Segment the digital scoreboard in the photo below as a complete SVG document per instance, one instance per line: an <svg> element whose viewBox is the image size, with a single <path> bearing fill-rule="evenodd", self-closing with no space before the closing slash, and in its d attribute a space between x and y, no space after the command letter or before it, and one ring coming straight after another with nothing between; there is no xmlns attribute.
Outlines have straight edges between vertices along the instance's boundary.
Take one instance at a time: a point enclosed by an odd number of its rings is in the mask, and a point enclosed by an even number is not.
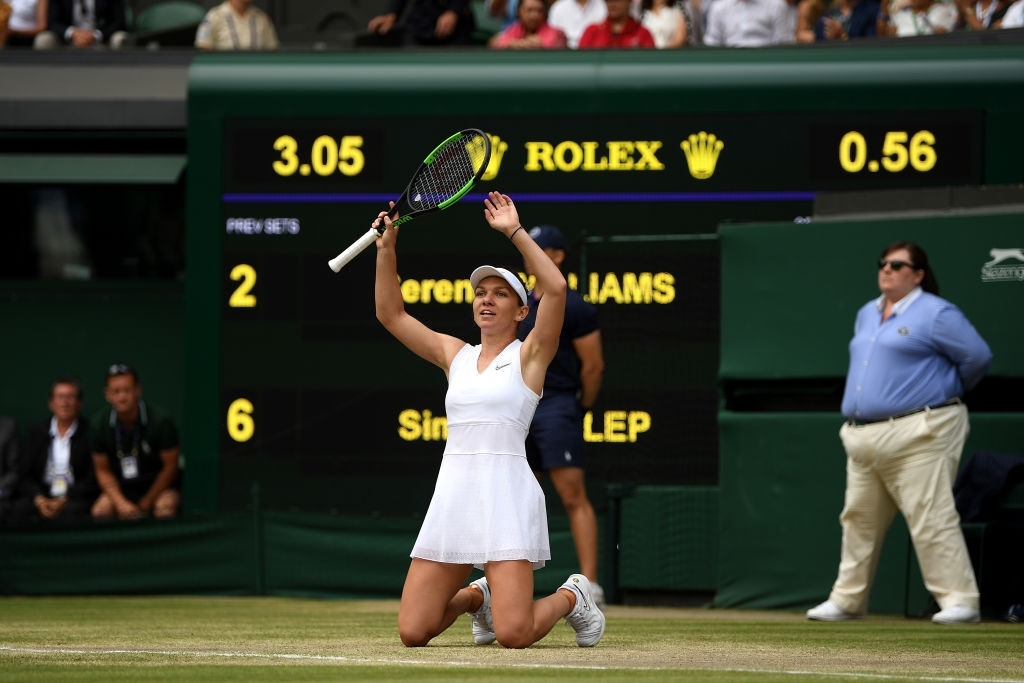
<svg viewBox="0 0 1024 683"><path fill-rule="evenodd" d="M784 112L768 114L646 115L639 127L634 120L597 115L561 121L518 117L486 117L496 151L484 181L512 182L526 190L604 194L618 202L625 193L653 194L654 201L694 200L686 194L728 190L735 192L784 190L813 191L973 184L982 179L983 111L970 109L896 114L888 110L841 116L831 113ZM347 119L291 119L285 120L227 119L224 138L225 192L230 201L258 198L298 198L305 201L331 201L331 196L381 190L400 177L393 160L415 156L420 147L430 147L428 132L452 130L451 120L416 120L396 130L379 120Z"/></svg>
<svg viewBox="0 0 1024 683"><path fill-rule="evenodd" d="M555 90L506 59L481 56L495 74L491 92L473 91L473 78L459 86L421 83L423 60L450 63L451 56L380 57L381 79L408 66L387 96L366 84L374 64L343 56L242 60L202 55L193 68L189 134L189 229L190 423L197 450L210 455L196 468L216 476L203 495L227 510L248 505L256 483L264 505L285 509L415 515L425 509L445 442L444 375L393 341L374 318L372 249L333 274L326 262L368 229L373 217L396 198L428 149L458 129L476 126L491 135L494 153L483 179L456 207L412 223L397 246L401 289L409 312L430 326L475 342L468 275L483 262L522 271L517 252L491 230L483 219L483 193L494 188L512 195L525 225L554 224L570 239L569 282L599 308L607 366L601 397L586 421L588 480L595 488L605 482L712 485L717 479L718 256L715 235L719 223L807 220L817 192L850 189L935 187L980 184L986 177L984 103L958 99L960 105L835 110L780 95L760 102L723 96L720 106L698 86L664 77L656 94L643 101L628 70L604 84L571 79ZM757 86L753 75L733 88ZM504 73L519 73L501 89ZM586 72L577 55L564 55ZM233 74L237 84L218 87Z"/></svg>

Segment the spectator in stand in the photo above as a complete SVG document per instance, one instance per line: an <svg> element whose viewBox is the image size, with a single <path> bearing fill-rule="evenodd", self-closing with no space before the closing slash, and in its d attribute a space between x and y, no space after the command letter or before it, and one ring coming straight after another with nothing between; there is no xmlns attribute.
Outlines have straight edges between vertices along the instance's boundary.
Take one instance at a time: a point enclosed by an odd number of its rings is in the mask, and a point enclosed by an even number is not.
<svg viewBox="0 0 1024 683"><path fill-rule="evenodd" d="M574 49L578 48L580 39L584 31L589 25L604 21L607 14L605 0L556 0L551 6L548 16L548 23L565 33L569 48Z"/></svg>
<svg viewBox="0 0 1024 683"><path fill-rule="evenodd" d="M179 481L179 441L177 428L173 421L160 410L142 400L142 387L135 369L125 364L113 364L107 370L105 396L110 407L97 414L92 423L94 469L101 493L92 508L92 517L98 519L131 519L147 516L166 518L175 516L180 506Z"/></svg>
<svg viewBox="0 0 1024 683"><path fill-rule="evenodd" d="M1003 0L955 0L959 14L959 18L956 26L957 30L985 30L999 27L1000 23L1008 9L1009 4Z"/></svg>
<svg viewBox="0 0 1024 683"><path fill-rule="evenodd" d="M643 0L642 25L652 34L657 49L665 49L685 47L688 43L688 25L681 4L677 4L676 0Z"/></svg>
<svg viewBox="0 0 1024 683"><path fill-rule="evenodd" d="M195 45L198 49L212 50L277 50L279 43L275 28L269 16L259 8L254 6L252 0L227 0L207 11L196 32Z"/></svg>
<svg viewBox="0 0 1024 683"><path fill-rule="evenodd" d="M877 33L877 23L880 7L878 0L834 0L814 24L813 33L815 42L830 41L841 41L853 38L875 37Z"/></svg>
<svg viewBox="0 0 1024 683"><path fill-rule="evenodd" d="M564 33L547 23L548 8L545 0L521 0L518 4L519 20L514 24L491 38L489 46L495 49L558 49L567 47L567 40Z"/></svg>
<svg viewBox="0 0 1024 683"><path fill-rule="evenodd" d="M999 23L999 28L1019 28L1024 26L1024 0L1018 0L1008 7L1002 19Z"/></svg>
<svg viewBox="0 0 1024 683"><path fill-rule="evenodd" d="M880 13L878 21L878 35L893 37L908 37L952 32L955 28L960 13L954 3L941 0L909 0L906 5L889 16Z"/></svg>
<svg viewBox="0 0 1024 683"><path fill-rule="evenodd" d="M470 0L412 0L413 6L405 20L403 43L408 46L437 46L470 45L476 25ZM390 0L390 7L387 13L373 17L368 24L368 32L385 36L391 32L405 9L408 0Z"/></svg>
<svg viewBox="0 0 1024 683"><path fill-rule="evenodd" d="M45 31L47 26L48 0L10 0L9 4L5 3L10 9L10 15L7 24L7 32L6 45L12 47L33 47L36 36ZM4 45L4 41L0 39L0 45Z"/></svg>
<svg viewBox="0 0 1024 683"><path fill-rule="evenodd" d="M19 473L19 449L20 445L16 422L13 418L0 414L0 524L5 522L16 492Z"/></svg>
<svg viewBox="0 0 1024 683"><path fill-rule="evenodd" d="M105 46L114 49L120 49L127 36L127 23L125 7L123 0L48 0L47 30L41 32L35 37L34 46L38 49L50 49L62 46L77 48L96 48Z"/></svg>
<svg viewBox="0 0 1024 683"><path fill-rule="evenodd" d="M589 25L583 32L578 45L579 49L612 48L655 48L655 41L650 32L636 19L630 15L630 0L604 0L606 7L606 18L601 22Z"/></svg>
<svg viewBox="0 0 1024 683"><path fill-rule="evenodd" d="M47 520L74 521L89 520L91 507L99 494L95 480L88 422L80 419L83 398L80 383L74 378L59 378L51 384L48 405L51 414L50 418L33 426L28 435L27 447L22 457L18 490L11 519L17 524Z"/></svg>
<svg viewBox="0 0 1024 683"><path fill-rule="evenodd" d="M758 47L793 42L794 36L790 31L791 24L785 0L714 0L708 10L706 30L704 36L704 45L719 47Z"/></svg>

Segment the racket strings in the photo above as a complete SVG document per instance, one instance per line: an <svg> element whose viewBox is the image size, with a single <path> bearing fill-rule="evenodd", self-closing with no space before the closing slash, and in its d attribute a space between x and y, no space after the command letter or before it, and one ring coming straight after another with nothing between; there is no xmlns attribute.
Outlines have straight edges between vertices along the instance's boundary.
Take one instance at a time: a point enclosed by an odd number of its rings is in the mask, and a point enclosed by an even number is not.
<svg viewBox="0 0 1024 683"><path fill-rule="evenodd" d="M482 142L475 136L468 136L455 140L435 153L433 161L424 168L420 176L413 182L409 200L410 205L417 210L434 208L462 192L468 185L473 183L486 157L486 141Z"/></svg>

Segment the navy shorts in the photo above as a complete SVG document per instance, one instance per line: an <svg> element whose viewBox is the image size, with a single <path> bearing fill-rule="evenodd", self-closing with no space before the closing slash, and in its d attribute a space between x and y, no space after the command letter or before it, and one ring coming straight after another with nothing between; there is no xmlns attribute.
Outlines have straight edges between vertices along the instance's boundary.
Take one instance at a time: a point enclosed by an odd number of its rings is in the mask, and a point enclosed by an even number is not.
<svg viewBox="0 0 1024 683"><path fill-rule="evenodd" d="M528 461L533 471L543 471L558 467L584 467L583 451L584 443L582 423L584 412L574 393L564 392L546 393L538 405L526 442L526 452Z"/></svg>

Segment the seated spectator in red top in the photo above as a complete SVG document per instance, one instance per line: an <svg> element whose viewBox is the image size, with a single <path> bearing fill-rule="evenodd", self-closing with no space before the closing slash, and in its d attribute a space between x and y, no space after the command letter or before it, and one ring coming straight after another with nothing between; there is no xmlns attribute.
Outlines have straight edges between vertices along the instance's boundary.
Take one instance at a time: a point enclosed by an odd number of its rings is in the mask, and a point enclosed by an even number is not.
<svg viewBox="0 0 1024 683"><path fill-rule="evenodd" d="M578 46L581 49L596 48L656 48L655 42L651 33L630 14L630 0L605 0L607 16L603 22L588 25L581 37Z"/></svg>
<svg viewBox="0 0 1024 683"><path fill-rule="evenodd" d="M545 0L520 0L517 11L518 21L490 39L489 46L495 49L552 49L567 48L567 39L565 33L547 23L548 6Z"/></svg>

